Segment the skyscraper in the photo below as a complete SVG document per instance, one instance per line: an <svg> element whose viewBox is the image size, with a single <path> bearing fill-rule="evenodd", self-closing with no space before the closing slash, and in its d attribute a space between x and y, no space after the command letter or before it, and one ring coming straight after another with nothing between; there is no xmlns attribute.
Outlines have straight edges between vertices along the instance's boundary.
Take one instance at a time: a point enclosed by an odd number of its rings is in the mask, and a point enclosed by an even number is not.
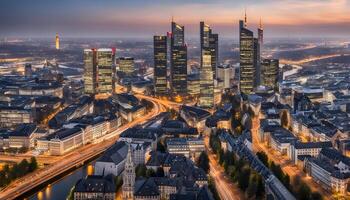
<svg viewBox="0 0 350 200"><path fill-rule="evenodd" d="M165 36L154 36L154 86L155 94L158 96L165 96L167 93L167 37Z"/></svg>
<svg viewBox="0 0 350 200"><path fill-rule="evenodd" d="M209 45L211 53L211 62L213 74L214 78L216 78L216 70L219 64L219 51L218 42L218 34L211 34L209 40Z"/></svg>
<svg viewBox="0 0 350 200"><path fill-rule="evenodd" d="M171 77L170 75L171 83L171 89L173 93L179 95L183 96L186 95L187 91L187 47L185 43L184 42L184 27L177 24L178 23L172 22L171 25L172 25L171 46Z"/></svg>
<svg viewBox="0 0 350 200"><path fill-rule="evenodd" d="M83 75L84 83L84 90L86 94L92 94L90 95L96 94L97 84L97 66L96 49L86 49L85 48L83 57L84 63L84 77Z"/></svg>
<svg viewBox="0 0 350 200"><path fill-rule="evenodd" d="M214 34L213 35L212 30L209 25L205 24L204 22L200 22L200 37L201 57L201 66L202 64L202 57L203 59L202 53L204 50L204 48L209 49L211 52L211 61L212 69L214 76L215 79L216 75L216 69L218 65L218 34Z"/></svg>
<svg viewBox="0 0 350 200"><path fill-rule="evenodd" d="M245 14L245 21L239 20L239 34L240 42L239 40L240 52L240 91L244 93L249 94L253 92L258 83L257 74L258 63L259 49L258 41L254 37L254 33L247 28L247 19Z"/></svg>
<svg viewBox="0 0 350 200"><path fill-rule="evenodd" d="M271 89L276 89L277 87L279 72L279 60L277 59L263 59L261 63L261 85L267 86L273 88Z"/></svg>
<svg viewBox="0 0 350 200"><path fill-rule="evenodd" d="M101 94L109 94L113 93L114 89L114 71L113 67L114 59L114 54L112 49L108 48L102 48L97 50L97 58L98 70L97 77L98 93Z"/></svg>
<svg viewBox="0 0 350 200"><path fill-rule="evenodd" d="M199 106L207 108L212 108L214 105L214 89L213 72L211 62L211 53L210 48L204 48L202 51L202 65L200 71L200 91L199 102Z"/></svg>
<svg viewBox="0 0 350 200"><path fill-rule="evenodd" d="M134 163L133 164L132 152L130 144L128 144L129 146L125 164L124 168L123 177L122 196L122 199L125 200L134 200L134 194L135 176L136 178Z"/></svg>
<svg viewBox="0 0 350 200"><path fill-rule="evenodd" d="M258 38L260 50L263 50L263 41L264 43L263 34L263 30L262 21L260 17L260 21L258 31Z"/></svg>
<svg viewBox="0 0 350 200"><path fill-rule="evenodd" d="M123 72L127 75L132 75L130 74L134 73L135 69L134 64L134 58L130 57L121 57L118 59L119 71Z"/></svg>
<svg viewBox="0 0 350 200"><path fill-rule="evenodd" d="M56 51L57 50L61 49L60 48L60 42L58 33L56 33L55 42Z"/></svg>
<svg viewBox="0 0 350 200"><path fill-rule="evenodd" d="M211 108L214 104L214 79L216 72L218 45L218 34L212 34L212 30L209 25L205 24L204 22L200 22L200 37L201 57L200 80L200 88L199 105L203 107Z"/></svg>

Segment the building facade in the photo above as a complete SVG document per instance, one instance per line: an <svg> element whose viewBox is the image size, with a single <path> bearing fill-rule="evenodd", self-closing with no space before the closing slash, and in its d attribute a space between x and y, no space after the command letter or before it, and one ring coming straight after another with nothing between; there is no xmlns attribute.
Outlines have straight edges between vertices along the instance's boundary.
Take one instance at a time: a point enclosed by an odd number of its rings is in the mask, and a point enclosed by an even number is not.
<svg viewBox="0 0 350 200"><path fill-rule="evenodd" d="M134 58L130 57L121 57L118 59L119 71L123 72L127 75L129 75L133 74L135 70L134 63Z"/></svg>
<svg viewBox="0 0 350 200"><path fill-rule="evenodd" d="M261 85L267 86L272 88L273 89L277 89L278 85L277 87L279 72L279 60L277 59L263 59L261 63Z"/></svg>
<svg viewBox="0 0 350 200"><path fill-rule="evenodd" d="M187 47L184 41L184 26L180 26L180 25L172 21L171 47L171 81L171 89L173 93L181 96L185 96L187 93Z"/></svg>
<svg viewBox="0 0 350 200"><path fill-rule="evenodd" d="M112 94L114 90L114 53L112 49L108 48L97 49L98 72L97 75L97 79L98 93L101 94Z"/></svg>
<svg viewBox="0 0 350 200"><path fill-rule="evenodd" d="M86 94L96 94L97 84L97 66L96 49L86 49L85 48L83 57L84 63L84 87L85 85L84 90Z"/></svg>
<svg viewBox="0 0 350 200"><path fill-rule="evenodd" d="M240 28L239 34L240 62L240 91L247 94L251 94L254 90L257 84L257 60L256 60L258 56L256 50L258 49L258 45L257 41L254 37L254 36L253 32L246 28L246 21L240 20L239 23Z"/></svg>
<svg viewBox="0 0 350 200"><path fill-rule="evenodd" d="M154 87L155 95L160 96L166 96L167 94L167 37L165 36L154 36Z"/></svg>

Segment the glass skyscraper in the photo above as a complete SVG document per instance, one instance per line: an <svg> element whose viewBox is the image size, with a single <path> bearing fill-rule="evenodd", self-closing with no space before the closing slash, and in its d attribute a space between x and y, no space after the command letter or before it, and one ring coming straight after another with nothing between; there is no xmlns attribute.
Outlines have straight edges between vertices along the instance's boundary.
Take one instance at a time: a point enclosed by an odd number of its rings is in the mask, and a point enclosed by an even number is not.
<svg viewBox="0 0 350 200"><path fill-rule="evenodd" d="M85 49L84 52L83 56L84 64L84 77L83 75L84 83L84 90L86 94L88 94L92 95L96 94L97 82L97 68L96 53L96 49Z"/></svg>
<svg viewBox="0 0 350 200"><path fill-rule="evenodd" d="M177 24L178 23L172 22L171 46L171 76L170 74L171 89L173 93L178 95L185 96L187 93L187 47L185 43L184 42L184 27Z"/></svg>
<svg viewBox="0 0 350 200"><path fill-rule="evenodd" d="M212 34L212 31L209 25L205 24L204 22L200 22L200 38L201 56L200 79L200 89L199 104L200 106L210 108L214 106L214 79L216 71L218 54L218 34Z"/></svg>
<svg viewBox="0 0 350 200"><path fill-rule="evenodd" d="M279 60L277 59L264 59L261 63L261 85L267 86L273 88L271 89L276 89L277 87L279 72Z"/></svg>
<svg viewBox="0 0 350 200"><path fill-rule="evenodd" d="M240 28L239 31L239 36L240 42L239 40L240 52L240 90L242 93L251 94L254 90L258 83L257 75L258 59L257 61L258 55L258 41L254 37L253 32L246 28L246 21L240 20L239 23Z"/></svg>
<svg viewBox="0 0 350 200"><path fill-rule="evenodd" d="M159 96L163 96L167 95L167 37L165 36L154 36L154 85L155 95Z"/></svg>
<svg viewBox="0 0 350 200"><path fill-rule="evenodd" d="M123 72L127 75L129 75L133 74L135 70L134 63L134 58L130 57L121 57L118 59L119 71Z"/></svg>
<svg viewBox="0 0 350 200"><path fill-rule="evenodd" d="M97 49L97 60L98 70L97 83L98 93L101 94L109 94L113 93L114 87L114 69L113 71L114 65L114 54L112 49L108 48Z"/></svg>
<svg viewBox="0 0 350 200"><path fill-rule="evenodd" d="M214 105L214 89L213 72L211 62L211 53L210 48L204 48L202 51L202 65L200 71L200 91L199 102L199 106L207 108L212 108Z"/></svg>

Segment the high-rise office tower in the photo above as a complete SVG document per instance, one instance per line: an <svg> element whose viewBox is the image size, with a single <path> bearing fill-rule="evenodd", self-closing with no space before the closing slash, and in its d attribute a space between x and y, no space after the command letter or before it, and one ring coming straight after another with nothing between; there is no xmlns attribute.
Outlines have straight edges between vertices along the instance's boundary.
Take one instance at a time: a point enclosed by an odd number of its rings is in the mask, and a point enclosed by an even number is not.
<svg viewBox="0 0 350 200"><path fill-rule="evenodd" d="M92 95L96 94L97 84L97 66L96 49L84 49L83 59L84 63L84 77L83 75L84 83L84 90L86 94L90 94Z"/></svg>
<svg viewBox="0 0 350 200"><path fill-rule="evenodd" d="M247 20L245 15L245 21L239 20L239 36L240 42L239 40L240 52L240 91L244 93L249 94L253 92L258 83L257 79L258 49L259 49L257 39L254 38L254 33L247 28Z"/></svg>
<svg viewBox="0 0 350 200"><path fill-rule="evenodd" d="M171 74L170 78L171 82L171 89L173 93L179 95L183 96L186 95L187 91L187 47L185 43L184 42L184 27L172 21L171 26L172 24L171 45Z"/></svg>
<svg viewBox="0 0 350 200"><path fill-rule="evenodd" d="M216 70L218 66L219 62L219 55L218 38L218 34L211 34L209 41L209 43L211 54L211 62L213 74L214 78L216 78Z"/></svg>
<svg viewBox="0 0 350 200"><path fill-rule="evenodd" d="M205 24L204 22L200 22L200 38L201 56L200 79L200 88L199 105L203 107L207 107L209 108L213 107L214 103L214 79L216 72L218 45L218 34L212 34L212 30L209 25Z"/></svg>
<svg viewBox="0 0 350 200"><path fill-rule="evenodd" d="M277 59L263 59L261 63L261 85L267 86L273 88L271 89L276 89L277 87L279 72L279 60Z"/></svg>
<svg viewBox="0 0 350 200"><path fill-rule="evenodd" d="M258 31L258 38L260 50L263 50L263 44L264 40L263 35L263 28L261 19L260 17L260 21Z"/></svg>
<svg viewBox="0 0 350 200"><path fill-rule="evenodd" d="M211 62L211 52L210 48L204 48L202 52L202 65L200 71L200 91L199 102L199 106L208 108L212 108L214 105L214 87L213 72Z"/></svg>
<svg viewBox="0 0 350 200"><path fill-rule="evenodd" d="M109 94L113 93L114 89L114 65L113 67L114 59L114 53L112 49L108 48L102 48L97 50L97 58L98 70L97 77L98 93L101 94Z"/></svg>
<svg viewBox="0 0 350 200"><path fill-rule="evenodd" d="M58 33L56 33L55 42L56 51L57 50L61 49L60 48L60 42Z"/></svg>
<svg viewBox="0 0 350 200"><path fill-rule="evenodd" d="M158 96L165 96L167 93L167 37L165 36L154 36L154 86L155 94Z"/></svg>
<svg viewBox="0 0 350 200"><path fill-rule="evenodd" d="M127 75L132 75L130 74L134 73L135 69L134 64L134 58L130 57L121 57L118 59L119 71L123 72Z"/></svg>
<svg viewBox="0 0 350 200"><path fill-rule="evenodd" d="M215 79L216 75L216 70L218 63L218 34L214 34L213 35L212 30L209 25L205 24L204 22L200 22L200 37L201 57L201 67L202 65L202 60L203 56L202 55L205 48L210 50L211 52L211 61L212 69L214 76Z"/></svg>
<svg viewBox="0 0 350 200"><path fill-rule="evenodd" d="M254 59L255 73L255 77L254 81L255 79L254 86L256 87L260 85L260 77L261 71L260 67L261 63L260 48L260 44L259 43L258 38L254 38Z"/></svg>

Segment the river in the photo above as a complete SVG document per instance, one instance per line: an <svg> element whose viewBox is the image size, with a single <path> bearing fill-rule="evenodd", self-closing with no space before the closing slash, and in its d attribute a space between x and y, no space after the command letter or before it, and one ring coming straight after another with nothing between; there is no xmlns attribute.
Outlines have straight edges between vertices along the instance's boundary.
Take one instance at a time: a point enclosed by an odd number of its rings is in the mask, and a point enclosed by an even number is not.
<svg viewBox="0 0 350 200"><path fill-rule="evenodd" d="M27 199L32 200L62 200L66 199L71 189L79 179L83 178L93 173L93 170L92 163L88 163L70 173L58 180L52 183L47 186L29 197L27 197Z"/></svg>

